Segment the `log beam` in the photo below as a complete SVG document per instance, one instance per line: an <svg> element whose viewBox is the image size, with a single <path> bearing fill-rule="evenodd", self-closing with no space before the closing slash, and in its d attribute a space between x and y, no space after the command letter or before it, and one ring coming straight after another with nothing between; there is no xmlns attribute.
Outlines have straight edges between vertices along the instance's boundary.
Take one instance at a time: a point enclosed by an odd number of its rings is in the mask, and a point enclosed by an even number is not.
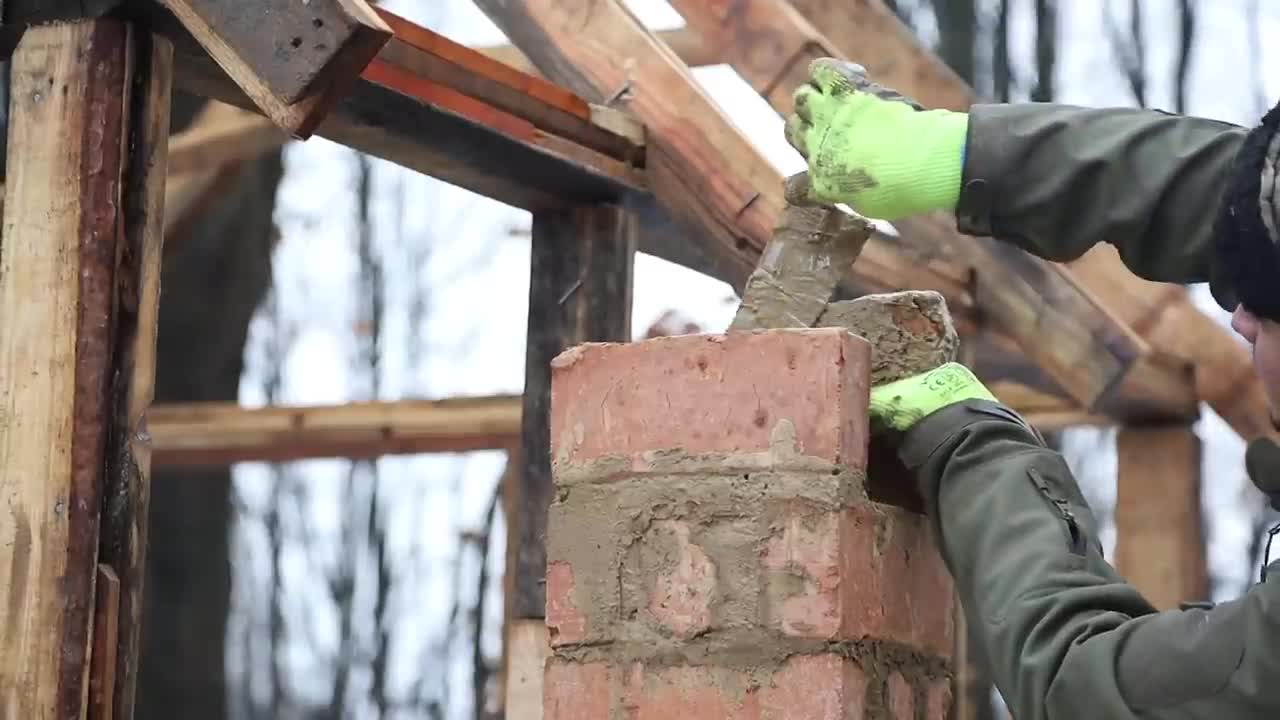
<svg viewBox="0 0 1280 720"><path fill-rule="evenodd" d="M147 242L154 241L164 173L164 146L154 134L167 128L169 78L167 48L114 19L31 27L22 36L12 58L8 143L22 151L8 153L0 268L0 420L0 491L9 510L0 522L0 564L9 569L0 582L0 702L5 717L84 717L92 683L98 713L111 704L117 717L131 715L119 691L132 680L137 651L124 637L137 629L125 617L99 636L109 643L113 630L121 641L93 658L96 585L101 563L122 583L118 593L104 593L103 622L140 591L139 576L115 554L116 545L98 546L112 528L146 529L133 503L120 504L117 492L134 493L145 485L145 464L138 461L136 423L150 395L152 365L142 357L154 330L157 264Z"/></svg>
<svg viewBox="0 0 1280 720"><path fill-rule="evenodd" d="M1123 428L1117 435L1117 494L1115 514L1117 570L1159 610L1176 609L1181 602L1210 600L1201 505L1201 479L1202 445L1191 426Z"/></svg>
<svg viewBox="0 0 1280 720"><path fill-rule="evenodd" d="M1083 287L1061 266L1036 258L1008 244L961 235L954 230L954 220L936 217L908 219L895 223L903 234L922 238L915 245L932 245L973 264L976 276L974 297L980 313L1016 342L1023 353L1087 410L1136 418L1194 418L1197 406L1189 367L1152 353L1145 343ZM784 0L745 0L730 5L674 0L672 4L691 27L710 40L736 70L782 115L791 112L791 91L805 81L809 62L820 57L848 58L854 46L843 46L819 32L808 19ZM1044 336L1043 327L1055 328L1051 337Z"/></svg>

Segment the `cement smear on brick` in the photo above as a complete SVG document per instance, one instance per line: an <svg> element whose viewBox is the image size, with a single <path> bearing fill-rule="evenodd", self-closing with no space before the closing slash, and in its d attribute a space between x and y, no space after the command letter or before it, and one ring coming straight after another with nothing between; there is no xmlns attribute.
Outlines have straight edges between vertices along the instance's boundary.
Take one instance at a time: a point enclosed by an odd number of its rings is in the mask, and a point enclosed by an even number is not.
<svg viewBox="0 0 1280 720"><path fill-rule="evenodd" d="M905 291L893 293L868 295L853 300L831 303L815 323L814 327L836 327L848 329L868 341L872 349L871 386L875 386L920 373L954 360L958 350L958 336L942 295L932 291Z"/></svg>

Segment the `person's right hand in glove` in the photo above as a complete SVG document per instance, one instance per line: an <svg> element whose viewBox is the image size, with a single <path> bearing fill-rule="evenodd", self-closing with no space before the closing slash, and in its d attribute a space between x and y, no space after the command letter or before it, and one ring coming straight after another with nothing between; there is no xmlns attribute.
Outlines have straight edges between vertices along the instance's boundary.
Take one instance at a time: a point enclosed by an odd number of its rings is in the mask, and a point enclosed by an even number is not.
<svg viewBox="0 0 1280 720"><path fill-rule="evenodd" d="M967 114L941 110L926 111L902 95L868 81L862 66L825 57L810 64L810 80L794 92L795 111L786 121L786 139L808 161L809 201L819 203L843 203L867 217L891 221L906 216L936 210L954 210L959 197L968 123Z"/></svg>

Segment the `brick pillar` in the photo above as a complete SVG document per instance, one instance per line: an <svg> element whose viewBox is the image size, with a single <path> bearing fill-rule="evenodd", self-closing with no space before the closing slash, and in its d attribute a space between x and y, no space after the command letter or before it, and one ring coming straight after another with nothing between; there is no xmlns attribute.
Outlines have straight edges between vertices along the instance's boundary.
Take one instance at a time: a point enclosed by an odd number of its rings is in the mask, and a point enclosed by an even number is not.
<svg viewBox="0 0 1280 720"><path fill-rule="evenodd" d="M554 652L546 664L543 713L547 720L717 718L823 720L891 717L943 719L950 704L950 657L953 645L952 585L920 514L867 499L869 344L839 328L660 338L631 344L589 344L564 352L553 364L551 436L556 497L549 516L546 619Z"/></svg>

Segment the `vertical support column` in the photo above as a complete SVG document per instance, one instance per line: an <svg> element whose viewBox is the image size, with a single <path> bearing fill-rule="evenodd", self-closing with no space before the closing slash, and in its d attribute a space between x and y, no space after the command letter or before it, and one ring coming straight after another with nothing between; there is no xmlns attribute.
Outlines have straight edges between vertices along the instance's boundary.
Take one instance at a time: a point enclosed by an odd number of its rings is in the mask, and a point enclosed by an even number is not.
<svg viewBox="0 0 1280 720"><path fill-rule="evenodd" d="M3 233L0 249L0 469L0 613L0 716L30 718L83 717L86 705L105 448L111 417L110 385L114 372L112 317L116 298L120 186L127 126L124 109L130 83L130 38L125 24L102 20L31 28L24 34L13 55Z"/></svg>
<svg viewBox="0 0 1280 720"><path fill-rule="evenodd" d="M145 544L147 455L142 417L151 395L172 55L167 41L154 40L113 19L29 28L13 54L3 235L0 244L0 447L0 494L7 509L0 517L0 665L0 715L7 717L130 717L141 601L142 556Z"/></svg>
<svg viewBox="0 0 1280 720"><path fill-rule="evenodd" d="M551 473L549 417L552 359L567 348L583 342L629 340L633 261L636 241L636 219L632 213L611 205L545 210L533 215L531 268L523 418L522 447L518 455L522 470L513 502L516 511L509 531L516 540L509 658L507 684L507 714L515 720L541 717L541 685L543 662L549 651L544 620L546 604L546 518L553 494Z"/></svg>
<svg viewBox="0 0 1280 720"><path fill-rule="evenodd" d="M1209 600L1201 500L1202 443L1190 425L1125 428L1117 436L1116 566L1119 572L1158 609L1176 608L1180 602Z"/></svg>
<svg viewBox="0 0 1280 720"><path fill-rule="evenodd" d="M954 589L922 514L868 499L868 397L872 374L871 344L845 330L832 328L662 338L623 345L602 344L573 348L554 362L551 438L556 491L548 526L547 623L554 652L544 678L544 712L547 719L648 717L839 720L879 717L942 720L950 708Z"/></svg>
<svg viewBox="0 0 1280 720"><path fill-rule="evenodd" d="M156 365L156 343L162 263L173 63L173 47L167 39L144 32L132 32L135 47L133 80L130 88L128 154L122 183L123 235L117 249L117 290L110 436L107 448L106 501L103 506L99 562L112 570L119 579L117 645L113 647L114 681L111 695L114 718L125 720L133 717L139 669L150 501L151 445L144 417L153 400Z"/></svg>

